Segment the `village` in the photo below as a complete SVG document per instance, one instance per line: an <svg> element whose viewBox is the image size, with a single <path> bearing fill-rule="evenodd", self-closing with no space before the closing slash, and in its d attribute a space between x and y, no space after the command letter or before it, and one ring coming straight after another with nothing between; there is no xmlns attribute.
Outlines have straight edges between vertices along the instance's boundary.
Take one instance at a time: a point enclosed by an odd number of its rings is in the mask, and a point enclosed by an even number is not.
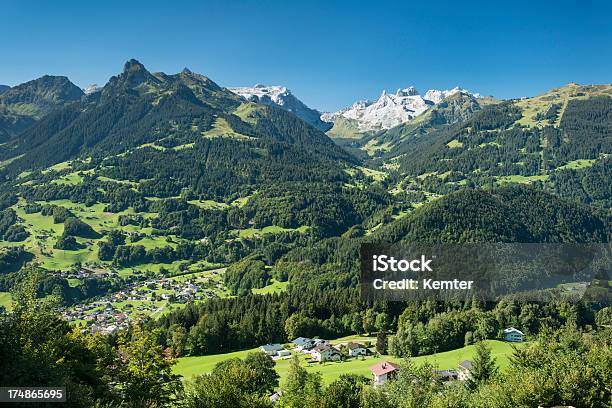
<svg viewBox="0 0 612 408"><path fill-rule="evenodd" d="M82 327L82 330L94 333L113 334L120 330L126 330L132 321L144 319L161 312L167 308L178 307L194 301L201 301L217 296L222 287L221 276L217 271L210 271L207 277L194 274L133 282L128 284L121 290L95 299L89 302L72 306L62 310L63 317L72 322ZM65 278L76 279L81 279L91 276L89 270L80 269L66 274ZM101 272L96 276L103 276Z"/></svg>
<svg viewBox="0 0 612 408"><path fill-rule="evenodd" d="M374 359L380 355L370 341L365 342L349 341L332 344L329 340L314 338L298 337L286 345L278 344L265 344L258 349L275 360L288 359L293 355L304 355L307 364L321 364L325 362L335 362L346 361L350 359L365 359L370 356L376 363L368 367L371 374L372 384L377 387L394 378L402 366L396 362ZM445 386L452 381L466 381L471 378L472 360L462 360L456 368L435 370L435 374ZM525 342L526 336L521 330L510 327L503 330L502 338L504 342L516 343ZM271 400L277 399L279 395L272 395Z"/></svg>

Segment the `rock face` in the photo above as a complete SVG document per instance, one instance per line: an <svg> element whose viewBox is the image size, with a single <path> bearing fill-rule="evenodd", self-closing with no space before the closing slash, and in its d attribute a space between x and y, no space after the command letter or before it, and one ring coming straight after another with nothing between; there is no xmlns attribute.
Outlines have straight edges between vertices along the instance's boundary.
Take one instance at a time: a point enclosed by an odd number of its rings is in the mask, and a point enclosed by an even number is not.
<svg viewBox="0 0 612 408"><path fill-rule="evenodd" d="M233 87L228 89L250 101L271 106L275 106L285 110L291 112L309 124L322 131L327 131L333 124L321 120L321 113L314 109L310 108L292 94L290 90L283 86L268 86L257 84L252 87Z"/></svg>
<svg viewBox="0 0 612 408"><path fill-rule="evenodd" d="M423 97L414 87L402 88L393 93L388 93L384 90L379 98L375 101L360 100L349 107L333 113L326 113L321 116L322 121L333 123L350 121L363 133L389 129L410 121L424 112L451 96L458 94L467 95L473 98L479 98L480 94L474 94L457 87L450 90L428 90Z"/></svg>

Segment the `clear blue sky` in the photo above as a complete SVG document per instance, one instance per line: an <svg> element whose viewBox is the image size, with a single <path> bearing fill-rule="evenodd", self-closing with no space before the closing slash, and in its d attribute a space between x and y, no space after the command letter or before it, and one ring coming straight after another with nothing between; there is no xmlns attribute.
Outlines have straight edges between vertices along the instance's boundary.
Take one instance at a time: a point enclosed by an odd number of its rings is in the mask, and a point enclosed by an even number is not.
<svg viewBox="0 0 612 408"><path fill-rule="evenodd" d="M334 110L363 98L376 98L383 88L391 90L412 85L423 93L429 88L446 88L458 85L479 92L505 98L532 95L569 82L588 83L612 82L612 1L514 1L367 1L213 1L49 1L5 0L0 3L0 84L14 85L45 74L66 75L76 84L105 83L111 75L118 73L127 59L136 57L151 71L177 72L184 67L206 75L223 86L251 85L257 83L287 85L303 102L322 110Z"/></svg>

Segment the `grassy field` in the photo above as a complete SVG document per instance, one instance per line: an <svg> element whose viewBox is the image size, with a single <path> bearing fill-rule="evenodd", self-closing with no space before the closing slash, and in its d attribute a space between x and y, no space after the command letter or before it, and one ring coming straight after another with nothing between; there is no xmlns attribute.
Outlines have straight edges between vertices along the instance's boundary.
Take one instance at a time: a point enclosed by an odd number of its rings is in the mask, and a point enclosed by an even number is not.
<svg viewBox="0 0 612 408"><path fill-rule="evenodd" d="M537 175L531 176L513 175L508 176L497 176L496 179L499 184L513 183L526 184L530 184L535 181L545 181L549 179L549 175Z"/></svg>
<svg viewBox="0 0 612 408"><path fill-rule="evenodd" d="M297 228L286 228L278 226L267 226L261 229L257 228L251 228L239 230L233 230L240 238L249 238L254 236L268 234L272 234L282 232L296 231L302 233L306 232L309 227L307 226L301 226Z"/></svg>
<svg viewBox="0 0 612 408"><path fill-rule="evenodd" d="M282 292L286 290L288 285L288 282L278 282L274 280L272 280L271 284L263 288L259 288L259 289L256 288L252 289L252 293L257 294L266 294L277 293Z"/></svg>
<svg viewBox="0 0 612 408"><path fill-rule="evenodd" d="M302 354L298 354L302 365L310 372L321 372L325 384L337 379L342 374L354 374L370 376L369 366L383 360L400 363L402 359L388 356L376 357L357 358L342 362L308 363ZM218 362L233 358L243 358L250 352L257 352L258 348L224 354L195 357L180 358L174 369L175 373L179 374L188 379L196 375L210 372ZM471 345L463 348L427 356L415 357L411 359L417 364L428 362L435 365L440 369L447 369L456 368L461 361L471 359L475 351L475 346ZM503 370L509 363L508 357L513 353L512 344L500 341L490 340L486 342L492 349L492 356L497 359L497 363ZM289 359L276 361L276 370L281 377L280 381L282 385L286 378L289 366ZM354 336L334 341L333 343L355 339ZM375 338L361 338L356 341L370 341L374 342Z"/></svg>
<svg viewBox="0 0 612 408"><path fill-rule="evenodd" d="M588 159L579 159L577 160L571 161L557 168L558 170L569 169L579 169L583 168L590 167L594 164L596 160Z"/></svg>
<svg viewBox="0 0 612 408"><path fill-rule="evenodd" d="M6 310L11 310L12 302L11 294L7 292L0 292L0 306L2 306L6 308Z"/></svg>
<svg viewBox="0 0 612 408"><path fill-rule="evenodd" d="M213 128L203 133L204 138L226 137L241 140L253 140L254 138L250 136L244 135L234 131L226 120L222 118L217 118L214 123Z"/></svg>
<svg viewBox="0 0 612 408"><path fill-rule="evenodd" d="M452 148L450 149L457 148L461 148L463 147L463 143L456 139L454 139L447 143L447 147Z"/></svg>

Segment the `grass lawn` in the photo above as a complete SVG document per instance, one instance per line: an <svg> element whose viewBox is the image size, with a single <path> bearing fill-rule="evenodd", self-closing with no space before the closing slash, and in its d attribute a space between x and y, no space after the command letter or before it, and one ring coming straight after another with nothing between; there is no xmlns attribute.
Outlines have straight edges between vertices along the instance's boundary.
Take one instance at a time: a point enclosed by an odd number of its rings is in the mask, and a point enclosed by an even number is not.
<svg viewBox="0 0 612 408"><path fill-rule="evenodd" d="M342 374L354 374L370 376L369 366L383 360L399 363L403 360L389 356L375 357L368 357L361 359L356 358L343 362L307 363L303 354L299 354L301 363L310 372L321 372L324 383L329 383L336 379ZM180 358L174 369L175 373L179 374L188 379L195 375L210 372L218 362L233 358L243 358L250 352L258 352L258 348L224 354L195 357ZM460 349L439 353L432 355L415 357L411 359L417 364L428 362L435 365L440 369L447 369L456 368L461 361L473 358L476 346L472 345ZM512 354L513 349L510 343L490 339L487 343L492 348L492 356L497 359L497 364L503 369L509 365L508 357ZM289 366L289 359L276 361L276 370L281 377L280 382L282 386L286 378ZM351 340L359 340L355 335L333 341L333 343Z"/></svg>
<svg viewBox="0 0 612 408"><path fill-rule="evenodd" d="M590 159L579 159L577 160L571 161L563 165L558 167L557 170L572 169L579 169L583 168L590 167L594 164L596 160Z"/></svg>
<svg viewBox="0 0 612 408"><path fill-rule="evenodd" d="M0 292L0 306L2 306L6 308L6 310L11 310L12 306L12 298L10 293L8 292Z"/></svg>
<svg viewBox="0 0 612 408"><path fill-rule="evenodd" d="M252 293L257 294L265 294L278 293L282 292L286 290L288 285L288 282L279 282L272 279L271 284L265 287L261 288L256 288L252 289Z"/></svg>
<svg viewBox="0 0 612 408"><path fill-rule="evenodd" d="M463 147L463 143L456 139L454 139L447 143L447 147L452 148L450 149L457 148L461 148Z"/></svg>
<svg viewBox="0 0 612 408"><path fill-rule="evenodd" d="M500 184L513 183L526 184L530 184L536 181L545 181L549 179L549 175L537 175L531 176L513 175L508 176L496 176L497 182Z"/></svg>
<svg viewBox="0 0 612 408"><path fill-rule="evenodd" d="M256 139L250 136L244 135L234 131L229 124L224 118L217 118L214 123L213 128L203 133L203 137L208 138L223 137L234 138L240 140L251 140Z"/></svg>
<svg viewBox="0 0 612 408"><path fill-rule="evenodd" d="M261 229L257 228L251 228L239 230L233 230L241 238L247 238L252 237L258 235L271 234L283 232L296 231L302 233L307 232L309 228L308 226L301 226L297 228L286 228L278 226L267 226Z"/></svg>

